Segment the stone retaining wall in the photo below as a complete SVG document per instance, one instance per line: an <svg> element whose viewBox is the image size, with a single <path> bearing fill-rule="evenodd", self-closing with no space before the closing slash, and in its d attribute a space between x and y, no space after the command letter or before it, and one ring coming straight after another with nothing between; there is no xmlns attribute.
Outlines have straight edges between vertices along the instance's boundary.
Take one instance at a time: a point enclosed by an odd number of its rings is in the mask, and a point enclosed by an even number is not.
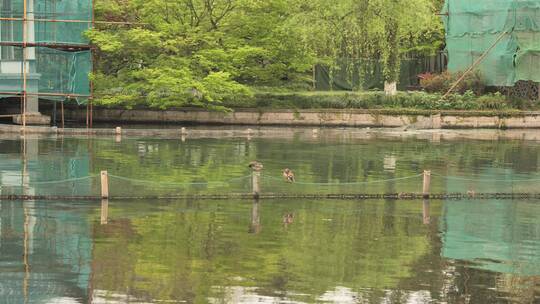
<svg viewBox="0 0 540 304"><path fill-rule="evenodd" d="M96 108L93 116L95 122L118 123L165 123L188 124L208 124L278 126L334 126L357 127L388 127L395 128L399 127L419 129L460 129L483 128L507 129L514 128L540 128L540 112L521 112L500 117L491 112L464 112L450 111L437 114L408 114L387 114L383 111L322 109L318 110L271 110L259 111L251 109L247 110L238 110L229 113L208 111L197 109L159 110L137 109L131 110ZM84 109L66 109L66 120L85 122L87 117Z"/></svg>

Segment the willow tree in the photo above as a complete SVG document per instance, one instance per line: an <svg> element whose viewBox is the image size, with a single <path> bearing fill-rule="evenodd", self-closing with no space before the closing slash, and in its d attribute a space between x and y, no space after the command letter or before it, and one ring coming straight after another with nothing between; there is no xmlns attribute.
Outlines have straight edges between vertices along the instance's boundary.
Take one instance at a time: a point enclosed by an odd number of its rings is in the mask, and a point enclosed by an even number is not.
<svg viewBox="0 0 540 304"><path fill-rule="evenodd" d="M443 41L442 25L437 15L437 0L348 0L333 2L322 0L296 0L295 9L302 13L295 16L294 20L302 30L304 41L315 54L319 63L338 65L337 60L345 58L350 62L361 60L377 60L382 63L384 78L389 92L394 93L399 74L402 55L414 51L419 51L423 53L431 53L439 48Z"/></svg>

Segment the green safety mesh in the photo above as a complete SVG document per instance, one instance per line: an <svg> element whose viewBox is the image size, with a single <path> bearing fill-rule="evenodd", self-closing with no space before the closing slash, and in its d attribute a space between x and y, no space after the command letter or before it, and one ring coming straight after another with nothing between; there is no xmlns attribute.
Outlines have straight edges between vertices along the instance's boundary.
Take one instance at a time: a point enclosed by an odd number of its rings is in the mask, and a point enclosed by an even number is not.
<svg viewBox="0 0 540 304"><path fill-rule="evenodd" d="M383 64L378 60L353 60L340 59L336 65L332 67L318 64L315 68L315 86L317 90L344 90L346 91L384 89ZM446 69L446 58L444 53L439 53L431 56L420 55L402 59L398 84L399 90L405 90L419 85L419 75L425 73L440 73Z"/></svg>
<svg viewBox="0 0 540 304"><path fill-rule="evenodd" d="M447 48L449 58L448 69L452 72L463 71L467 69L495 43L502 33L509 32L487 55L478 67L487 85L494 86L512 86L520 80L540 82L540 2L536 0L487 0L481 1L459 0L447 0L443 9L443 20L445 20Z"/></svg>
<svg viewBox="0 0 540 304"><path fill-rule="evenodd" d="M39 93L75 95L84 95L75 99L79 103L84 103L90 94L89 75L92 69L91 51L87 50L80 51L76 46L87 46L89 42L84 36L84 32L91 28L92 12L92 0L73 0L69 1L53 0L27 0L28 33L26 42L42 44L37 47L30 47L26 50L29 64L29 74L27 74L27 92ZM18 46L10 46L2 45L0 49L0 92L22 92L23 88L22 63L22 48ZM0 25L0 42L23 43L23 22L19 20L1 20ZM23 0L0 0L0 18L23 18ZM64 101L66 96L41 96L39 98ZM50 20L61 20L54 22Z"/></svg>

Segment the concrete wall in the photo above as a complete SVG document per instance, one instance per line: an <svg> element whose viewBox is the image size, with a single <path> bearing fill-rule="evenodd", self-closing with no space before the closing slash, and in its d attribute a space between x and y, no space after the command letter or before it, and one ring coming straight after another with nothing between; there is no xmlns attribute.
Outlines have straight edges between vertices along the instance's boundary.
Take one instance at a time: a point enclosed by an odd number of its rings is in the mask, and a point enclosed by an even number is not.
<svg viewBox="0 0 540 304"><path fill-rule="evenodd" d="M238 110L228 113L207 111L198 109L158 110L136 109L131 110L98 108L94 110L94 122L123 123L165 123L190 124L258 125L263 126L275 125L294 126L336 126L359 127L405 127L419 129L455 129L488 128L502 129L517 128L540 128L540 112L523 112L501 117L495 115L491 112L463 112L451 111L433 115L428 112L412 115L384 114L384 111L323 109L319 110L271 110L259 111L255 109L243 110ZM86 110L79 108L68 108L65 113L66 119L82 122L86 122Z"/></svg>

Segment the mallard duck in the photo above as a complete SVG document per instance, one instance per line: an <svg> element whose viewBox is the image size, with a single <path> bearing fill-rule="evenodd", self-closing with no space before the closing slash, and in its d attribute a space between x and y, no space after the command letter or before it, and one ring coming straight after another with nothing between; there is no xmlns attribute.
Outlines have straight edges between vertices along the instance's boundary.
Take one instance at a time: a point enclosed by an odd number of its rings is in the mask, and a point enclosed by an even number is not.
<svg viewBox="0 0 540 304"><path fill-rule="evenodd" d="M283 176L286 181L291 183L294 182L295 182L295 178L294 173L289 169L287 168L283 170Z"/></svg>

